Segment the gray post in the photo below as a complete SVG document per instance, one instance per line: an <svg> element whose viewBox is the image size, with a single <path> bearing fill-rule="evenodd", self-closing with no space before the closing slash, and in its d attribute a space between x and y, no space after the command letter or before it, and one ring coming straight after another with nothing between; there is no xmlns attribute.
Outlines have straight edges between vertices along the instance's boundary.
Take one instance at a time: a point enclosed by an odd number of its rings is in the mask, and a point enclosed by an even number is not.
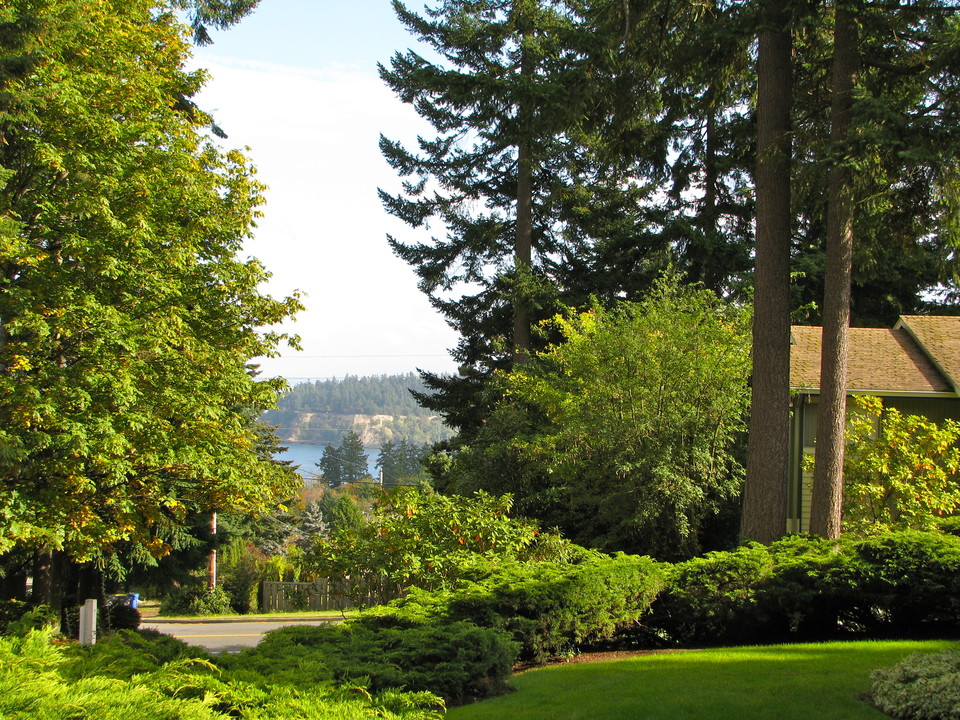
<svg viewBox="0 0 960 720"><path fill-rule="evenodd" d="M96 643L97 627L97 599L87 599L80 612L80 643L83 645L91 645Z"/></svg>

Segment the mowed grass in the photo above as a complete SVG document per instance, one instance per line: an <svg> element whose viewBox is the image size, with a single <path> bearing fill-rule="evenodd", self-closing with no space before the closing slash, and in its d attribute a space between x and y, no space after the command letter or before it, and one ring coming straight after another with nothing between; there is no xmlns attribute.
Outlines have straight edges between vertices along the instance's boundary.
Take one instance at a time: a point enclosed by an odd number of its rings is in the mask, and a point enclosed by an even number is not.
<svg viewBox="0 0 960 720"><path fill-rule="evenodd" d="M746 647L664 653L603 662L559 665L526 672L513 678L514 693L448 711L448 720L857 720L882 720L887 717L860 699L870 689L870 671L893 664L913 652L960 647L960 643L944 641L871 641L861 642Z"/></svg>

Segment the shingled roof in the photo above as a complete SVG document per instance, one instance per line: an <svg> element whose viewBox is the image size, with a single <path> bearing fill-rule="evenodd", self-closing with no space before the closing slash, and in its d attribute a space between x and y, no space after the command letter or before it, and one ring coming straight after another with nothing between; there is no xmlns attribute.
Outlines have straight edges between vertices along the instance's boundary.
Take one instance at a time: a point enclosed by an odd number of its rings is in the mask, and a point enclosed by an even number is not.
<svg viewBox="0 0 960 720"><path fill-rule="evenodd" d="M848 393L865 392L877 394L958 394L956 379L960 379L960 318L946 317L904 316L894 329L850 328L847 379ZM791 388L816 392L820 385L820 349L822 328L794 325L791 330Z"/></svg>
<svg viewBox="0 0 960 720"><path fill-rule="evenodd" d="M895 327L905 329L930 358L950 384L954 392L960 394L960 316L902 316Z"/></svg>

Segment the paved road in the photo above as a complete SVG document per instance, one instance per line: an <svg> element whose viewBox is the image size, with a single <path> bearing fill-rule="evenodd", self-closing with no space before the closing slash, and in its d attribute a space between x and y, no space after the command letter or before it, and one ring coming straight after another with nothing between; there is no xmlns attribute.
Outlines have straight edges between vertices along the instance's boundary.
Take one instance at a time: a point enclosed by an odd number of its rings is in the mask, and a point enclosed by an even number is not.
<svg viewBox="0 0 960 720"><path fill-rule="evenodd" d="M281 627L293 625L322 625L331 622L330 620L247 620L207 622L197 622L193 621L183 622L146 619L140 625L140 629L154 629L182 640L188 644L200 646L217 653L226 652L237 652L243 648L252 647L259 643L265 633Z"/></svg>

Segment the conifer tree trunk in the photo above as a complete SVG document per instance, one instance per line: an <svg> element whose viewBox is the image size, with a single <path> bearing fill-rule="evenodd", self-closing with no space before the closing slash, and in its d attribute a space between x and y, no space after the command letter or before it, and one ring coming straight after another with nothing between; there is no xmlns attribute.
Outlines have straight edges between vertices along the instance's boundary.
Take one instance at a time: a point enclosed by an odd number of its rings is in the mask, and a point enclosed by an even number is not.
<svg viewBox="0 0 960 720"><path fill-rule="evenodd" d="M514 261L519 285L515 286L513 296L514 323L513 328L513 358L515 363L526 362L531 351L531 313L527 281L532 262L532 160L530 156L530 144L532 136L533 109L528 98L523 97L518 108L520 134L517 151L518 159L516 226ZM528 53L522 48L521 77L522 82L532 77L534 68ZM520 42L525 43L526 33L521 32Z"/></svg>
<svg viewBox="0 0 960 720"><path fill-rule="evenodd" d="M821 355L820 399L817 428L816 457L809 532L828 538L836 538L840 534L842 517L844 444L846 405L846 380L853 244L853 194L851 176L845 157L840 157L831 168L828 177L827 243L826 249L824 303ZM858 68L858 34L855 16L847 6L838 1L836 12L832 74L831 145L834 152L848 136L851 123L852 96Z"/></svg>
<svg viewBox="0 0 960 720"><path fill-rule="evenodd" d="M531 267L532 257L532 169L528 148L522 143L518 148L518 176L517 223L514 255L519 284L514 293L514 321L513 334L514 362L522 362L528 359L531 348L531 314L529 305L528 290L525 286L526 278Z"/></svg>
<svg viewBox="0 0 960 720"><path fill-rule="evenodd" d="M791 159L790 114L792 86L791 59L792 43L785 3L780 0L768 0L763 7L758 51L757 152L756 179L756 268L753 337L752 407L749 431L747 471L741 520L742 539L769 543L783 536L786 530L786 508L788 473L789 405L789 263L791 216Z"/></svg>

